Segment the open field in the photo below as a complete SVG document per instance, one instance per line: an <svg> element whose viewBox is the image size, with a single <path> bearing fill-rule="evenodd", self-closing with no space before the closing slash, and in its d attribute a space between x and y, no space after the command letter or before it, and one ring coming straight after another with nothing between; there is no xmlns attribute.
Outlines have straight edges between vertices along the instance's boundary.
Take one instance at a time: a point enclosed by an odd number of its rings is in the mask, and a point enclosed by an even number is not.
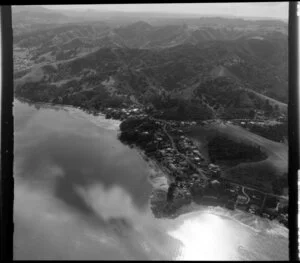
<svg viewBox="0 0 300 263"><path fill-rule="evenodd" d="M268 192L272 192L272 181L279 177L283 176L288 170L288 146L282 143L275 142L250 132L241 127L234 125L214 122L214 123L204 126L197 126L187 133L188 135L199 142L200 149L207 155L207 144L211 138L212 138L216 135L226 135L229 139L257 146L260 146L261 151L265 152L268 156L268 158L262 161L246 163L239 163L238 165L225 169L221 175L236 182L246 185Z"/></svg>
<svg viewBox="0 0 300 263"><path fill-rule="evenodd" d="M259 93L253 90L244 88L246 90L249 92L253 93L254 94L258 97L264 100L269 100L270 104L273 106L278 105L279 108L281 112L286 113L287 113L288 107L288 105L287 104L274 99Z"/></svg>

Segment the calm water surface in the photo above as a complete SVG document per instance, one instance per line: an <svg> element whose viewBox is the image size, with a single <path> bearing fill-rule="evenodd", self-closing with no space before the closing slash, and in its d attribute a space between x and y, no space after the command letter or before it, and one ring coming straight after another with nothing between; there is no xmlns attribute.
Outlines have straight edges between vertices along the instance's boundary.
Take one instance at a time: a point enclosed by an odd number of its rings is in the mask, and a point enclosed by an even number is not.
<svg viewBox="0 0 300 263"><path fill-rule="evenodd" d="M147 179L153 170L141 157L137 151L122 144L117 138L119 121L107 120L102 116L94 117L74 108L40 105L29 105L15 100L14 105L15 135L14 165L15 187L14 218L15 223L14 244L14 259L112 259L145 260L150 259L223 260L281 260L288 259L288 230L274 222L270 222L238 211L233 212L218 208L195 207L197 211L183 215L174 220L154 218L149 207L149 197L153 188Z"/></svg>

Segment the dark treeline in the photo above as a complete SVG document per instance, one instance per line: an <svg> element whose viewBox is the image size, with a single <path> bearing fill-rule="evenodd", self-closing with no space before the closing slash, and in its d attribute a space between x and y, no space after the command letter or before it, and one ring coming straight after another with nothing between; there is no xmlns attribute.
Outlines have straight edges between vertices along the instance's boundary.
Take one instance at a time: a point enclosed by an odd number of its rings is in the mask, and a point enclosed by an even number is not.
<svg viewBox="0 0 300 263"><path fill-rule="evenodd" d="M272 182L272 187L273 191L275 194L279 194L279 195L283 193L283 189L286 188L288 188L288 176L286 172L282 177L280 177Z"/></svg>
<svg viewBox="0 0 300 263"><path fill-rule="evenodd" d="M123 143L134 144L139 146L143 148L147 145L147 151L155 150L156 148L153 143L154 137L154 133L159 127L154 121L147 118L143 118L145 119L128 119L124 121L120 124L120 128L121 132L119 136L119 138Z"/></svg>
<svg viewBox="0 0 300 263"><path fill-rule="evenodd" d="M215 136L208 144L208 150L210 158L212 162L227 161L238 160L242 162L251 161L257 161L262 160L267 158L267 155L260 150L260 147L257 147L243 143L234 141L227 138L223 136Z"/></svg>
<svg viewBox="0 0 300 263"><path fill-rule="evenodd" d="M286 137L287 140L288 136L288 123L286 122L284 122L279 124L273 125L266 125L262 126L258 125L249 125L249 127L247 127L250 131L268 139L279 142L283 142Z"/></svg>
<svg viewBox="0 0 300 263"><path fill-rule="evenodd" d="M186 100L181 98L172 98L164 94L160 96L158 95L154 95L149 98L150 103L158 110L162 112L157 114L156 113L155 117L168 120L175 120L179 121L192 120L204 120L213 118L214 115L212 110L205 105L200 103L197 101Z"/></svg>
<svg viewBox="0 0 300 263"><path fill-rule="evenodd" d="M25 83L24 85L20 86L15 89L15 95L18 97L22 97L30 100L34 102L42 102L59 104L72 105L76 107L80 107L90 111L98 111L106 107L119 107L128 102L128 98L123 96L111 96L103 87L99 87L92 89L85 90L80 87L76 80L67 84L69 85L63 85L59 88L55 85L43 83Z"/></svg>

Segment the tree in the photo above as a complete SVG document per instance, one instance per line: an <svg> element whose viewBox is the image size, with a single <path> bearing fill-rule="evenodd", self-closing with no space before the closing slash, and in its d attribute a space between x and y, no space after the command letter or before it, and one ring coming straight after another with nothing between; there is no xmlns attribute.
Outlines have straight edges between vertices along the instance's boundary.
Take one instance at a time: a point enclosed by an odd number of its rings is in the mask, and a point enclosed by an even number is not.
<svg viewBox="0 0 300 263"><path fill-rule="evenodd" d="M171 183L168 190L167 196L167 200L168 202L172 201L174 192L176 187L176 184L175 183Z"/></svg>
<svg viewBox="0 0 300 263"><path fill-rule="evenodd" d="M250 110L249 112L249 116L250 118L254 118L255 116L255 111L254 110Z"/></svg>
<svg viewBox="0 0 300 263"><path fill-rule="evenodd" d="M185 106L183 102L181 101L179 101L179 104L177 110L178 114L184 114L185 112Z"/></svg>
<svg viewBox="0 0 300 263"><path fill-rule="evenodd" d="M269 99L267 99L266 98L265 103L263 107L264 110L267 115L269 115L273 112L273 108L271 104L270 103Z"/></svg>

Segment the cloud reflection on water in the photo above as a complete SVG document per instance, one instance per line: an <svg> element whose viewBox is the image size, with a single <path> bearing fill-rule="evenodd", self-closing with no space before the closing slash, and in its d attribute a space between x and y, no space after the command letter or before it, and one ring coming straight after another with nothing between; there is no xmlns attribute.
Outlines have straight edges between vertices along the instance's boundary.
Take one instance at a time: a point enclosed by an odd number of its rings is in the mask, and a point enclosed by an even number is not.
<svg viewBox="0 0 300 263"><path fill-rule="evenodd" d="M270 242L274 239L257 235L252 229L258 226L254 224L248 229L235 221L212 215L206 215L207 211L189 214L173 220L162 220L154 219L148 206L151 185L146 181L150 172L147 164L136 151L120 143L116 137L116 131L112 129L104 129L91 123L88 119L76 117L73 112L40 109L32 111L32 107L18 104L15 116L17 122L15 126L15 155L14 164L15 186L15 259L22 259L121 259L178 259L181 245L183 259L228 259L236 257L236 253L244 253L244 257L255 257L255 253L249 251L253 248L263 254L268 251L266 258L286 258L287 250L286 242L276 239L275 250ZM239 212L231 213L223 209L220 214L248 223L254 220L245 215L245 219L239 218ZM269 231L275 228L269 227Z"/></svg>

